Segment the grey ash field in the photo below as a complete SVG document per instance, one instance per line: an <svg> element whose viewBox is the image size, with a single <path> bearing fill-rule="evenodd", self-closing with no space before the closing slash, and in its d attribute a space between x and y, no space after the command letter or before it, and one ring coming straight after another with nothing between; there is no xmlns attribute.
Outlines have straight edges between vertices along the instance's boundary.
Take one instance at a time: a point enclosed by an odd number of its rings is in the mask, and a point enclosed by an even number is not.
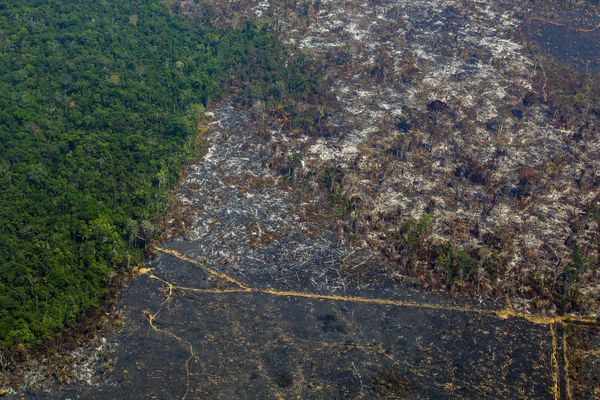
<svg viewBox="0 0 600 400"><path fill-rule="evenodd" d="M327 82L331 93L316 94L313 103L299 105L319 128L315 131L290 122L285 112L271 112L258 103L246 109L224 102L206 117L206 156L186 170L174 194L172 212L156 254L125 287L107 326L96 338L67 354L71 364L59 371L33 361L21 387L8 396L17 398L148 399L600 399L600 341L597 322L600 303L600 197L599 6L592 1L569 2L459 1L237 1L223 2L182 2L179 12L189 14L210 12L225 25L249 19L267 22L291 51L306 54Z"/></svg>

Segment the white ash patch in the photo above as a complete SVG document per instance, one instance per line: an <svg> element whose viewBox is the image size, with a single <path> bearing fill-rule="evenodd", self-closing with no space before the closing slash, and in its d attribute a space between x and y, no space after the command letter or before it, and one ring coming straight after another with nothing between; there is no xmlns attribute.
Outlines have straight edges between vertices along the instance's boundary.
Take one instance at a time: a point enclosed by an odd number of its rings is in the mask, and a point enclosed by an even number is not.
<svg viewBox="0 0 600 400"><path fill-rule="evenodd" d="M268 0L261 0L253 9L257 17L262 17L265 12L270 8L270 1Z"/></svg>

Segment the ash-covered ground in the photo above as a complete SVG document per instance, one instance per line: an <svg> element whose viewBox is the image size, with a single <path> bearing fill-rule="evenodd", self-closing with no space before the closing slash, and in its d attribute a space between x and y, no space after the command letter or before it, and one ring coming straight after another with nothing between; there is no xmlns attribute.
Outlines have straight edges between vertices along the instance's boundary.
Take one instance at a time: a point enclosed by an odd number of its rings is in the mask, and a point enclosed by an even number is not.
<svg viewBox="0 0 600 400"><path fill-rule="evenodd" d="M319 181L332 180L321 196L316 189L306 196L304 212L310 219L316 204L333 197L339 216L337 224L344 238L365 250L361 257L375 257L381 273L418 279L423 286L470 292L484 297L509 296L522 310L551 313L575 312L597 316L600 302L599 234L600 186L600 124L598 61L600 56L599 7L591 2L537 2L436 0L310 1L280 2L240 0L214 3L212 8L184 0L180 12L194 14L210 13L222 23L236 24L248 18L269 24L293 53L301 53L315 61L335 100L314 100L311 111L319 129L303 129L275 118L271 122L272 166L285 171L291 156L303 161L294 173L294 187L314 188ZM407 242L405 224L424 217L432 223L419 236L416 247ZM263 120L268 111L260 110L255 120Z"/></svg>

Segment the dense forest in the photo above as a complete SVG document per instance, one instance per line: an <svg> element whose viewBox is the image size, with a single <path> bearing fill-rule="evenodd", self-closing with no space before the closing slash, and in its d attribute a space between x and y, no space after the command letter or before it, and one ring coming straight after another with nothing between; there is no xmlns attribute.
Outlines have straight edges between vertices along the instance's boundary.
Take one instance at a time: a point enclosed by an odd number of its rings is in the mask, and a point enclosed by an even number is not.
<svg viewBox="0 0 600 400"><path fill-rule="evenodd" d="M30 0L0 3L0 348L32 345L73 324L82 314L97 307L104 297L111 278L118 269L138 264L148 243L156 236L160 219L168 203L167 192L184 164L197 154L197 128L205 107L236 84L236 95L248 100L276 100L309 91L314 79L305 74L302 61L290 62L265 30L246 23L242 29L217 29L204 22L183 17L159 0L110 1L106 0Z"/></svg>

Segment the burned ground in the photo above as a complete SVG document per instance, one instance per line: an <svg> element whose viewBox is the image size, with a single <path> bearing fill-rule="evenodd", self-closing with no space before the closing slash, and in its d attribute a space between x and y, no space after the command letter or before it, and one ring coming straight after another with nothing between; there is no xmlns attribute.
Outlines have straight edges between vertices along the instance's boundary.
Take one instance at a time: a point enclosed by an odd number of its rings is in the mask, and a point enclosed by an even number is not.
<svg viewBox="0 0 600 400"><path fill-rule="evenodd" d="M226 5L214 3L212 15L223 23L235 24L242 18L254 18L269 23L291 50L311 56L335 98L310 99L301 111L262 110L256 118L266 120L271 140L271 167L289 175L291 156L303 161L294 168L291 189L302 192L306 218L328 206L337 218L337 228L346 240L365 249L368 258L375 257L380 273L419 279L423 286L472 293L481 296L509 296L524 310L554 313L575 312L592 315L598 312L599 286L599 160L598 97L600 79L595 75L598 58L598 6L588 2L556 3L469 2L465 1L275 2L236 1ZM426 232L419 233L417 246L407 245L407 225L424 218L432 221ZM299 129L293 121L308 115L320 125L315 132ZM183 12L198 13L191 2L184 2Z"/></svg>

